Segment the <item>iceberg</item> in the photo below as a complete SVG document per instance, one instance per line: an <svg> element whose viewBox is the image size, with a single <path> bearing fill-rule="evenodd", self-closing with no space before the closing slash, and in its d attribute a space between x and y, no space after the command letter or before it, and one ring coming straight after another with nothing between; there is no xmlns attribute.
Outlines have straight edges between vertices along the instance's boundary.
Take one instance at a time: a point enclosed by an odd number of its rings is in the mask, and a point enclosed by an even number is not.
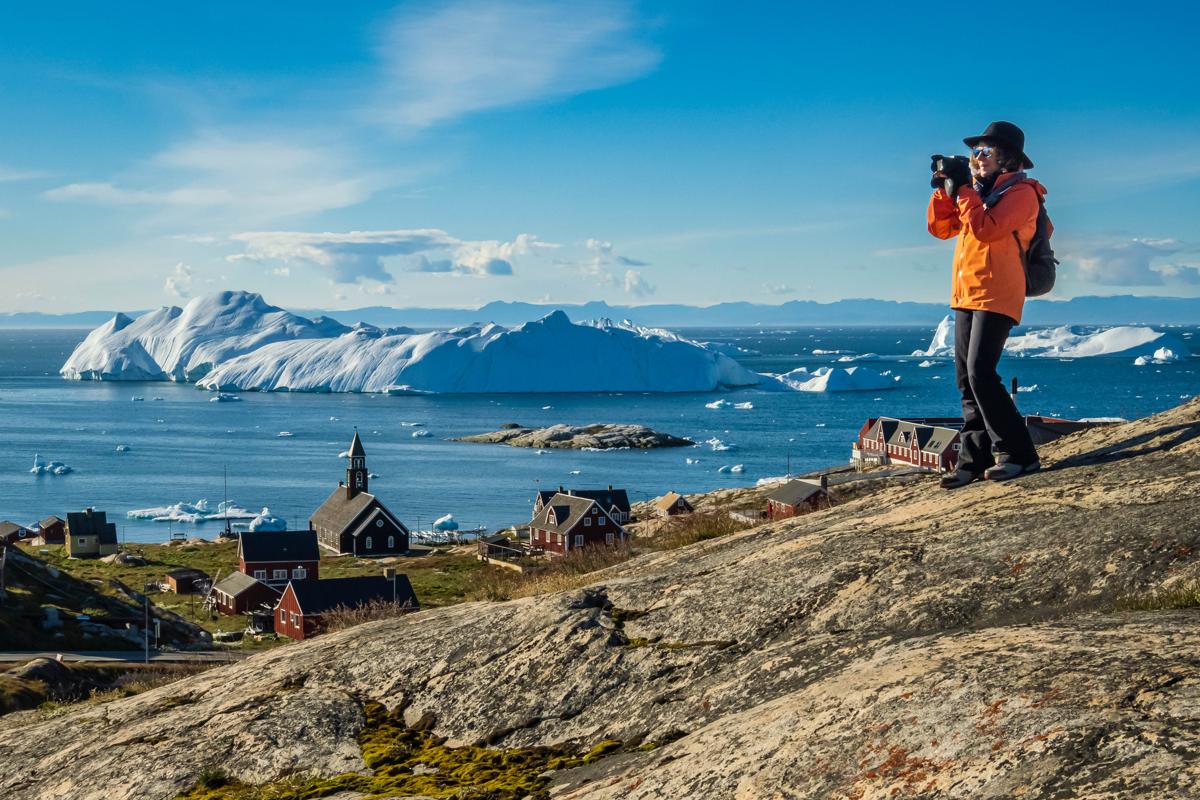
<svg viewBox="0 0 1200 800"><path fill-rule="evenodd" d="M211 398L209 402L240 402L241 398L236 395L220 392L218 392L215 396Z"/></svg>
<svg viewBox="0 0 1200 800"><path fill-rule="evenodd" d="M146 520L157 522L174 522L192 524L198 524L210 521L238 520L243 521L253 520L261 515L245 509L232 502L221 502L213 509L205 498L193 503L181 502L166 506L131 510L127 511L127 518Z"/></svg>
<svg viewBox="0 0 1200 800"><path fill-rule="evenodd" d="M269 532L280 532L288 530L286 521L284 518L272 515L267 507L264 507L259 514L252 519L247 526L247 530L251 532L256 532L260 531Z"/></svg>
<svg viewBox="0 0 1200 800"><path fill-rule="evenodd" d="M746 401L748 402L743 402L735 403L733 407L740 410L751 410L755 407L752 402Z"/></svg>
<svg viewBox="0 0 1200 800"><path fill-rule="evenodd" d="M1100 329L1082 326L1060 326L1030 331L1009 338L1005 346L1005 353L1019 356L1069 358L1108 356L1146 356L1152 361L1157 350L1167 350L1174 354L1187 354L1189 350L1182 340L1173 334L1158 331L1146 326L1118 326ZM928 349L914 351L913 356L945 357L954 356L954 319L948 314L938 326Z"/></svg>
<svg viewBox="0 0 1200 800"><path fill-rule="evenodd" d="M70 356L60 371L64 378L79 380L113 380L194 382L208 373L214 366L273 342L336 336L350 329L329 318L307 319L266 303L259 294L240 291L226 291L195 298L182 307L165 306L132 319L119 313L108 322L92 331Z"/></svg>
<svg viewBox="0 0 1200 800"><path fill-rule="evenodd" d="M73 468L64 463L55 461L45 462L41 459L39 454L35 453L32 468L28 471L32 474L61 476L73 472Z"/></svg>
<svg viewBox="0 0 1200 800"><path fill-rule="evenodd" d="M923 360L917 365L921 368L926 368L930 367L935 366L936 362L929 360Z"/></svg>
<svg viewBox="0 0 1200 800"><path fill-rule="evenodd" d="M684 392L757 385L759 377L726 355L665 330L603 320L576 324L561 311L511 329L492 324L478 324L418 334L407 328L382 328L361 324L350 327L326 318L308 319L268 304L256 293L228 291L195 298L183 307L164 307L133 319L121 314L91 332L59 370L64 378L82 380L166 380L195 383L215 391L252 390L324 392L367 392L384 394L631 391Z"/></svg>
<svg viewBox="0 0 1200 800"><path fill-rule="evenodd" d="M872 391L897 387L902 377L878 373L863 367L838 368L822 367L811 372L802 367L783 374L767 376L772 379L782 388L798 391L812 392Z"/></svg>
<svg viewBox="0 0 1200 800"><path fill-rule="evenodd" d="M730 405L729 401L723 399L719 399L705 404L705 407L709 409L721 409L729 406Z"/></svg>
<svg viewBox="0 0 1200 800"><path fill-rule="evenodd" d="M459 525L454 519L452 514L446 514L433 522L432 529L439 532L458 531Z"/></svg>
<svg viewBox="0 0 1200 800"><path fill-rule="evenodd" d="M125 444L118 444L115 449L117 453L130 452L130 447Z"/></svg>
<svg viewBox="0 0 1200 800"><path fill-rule="evenodd" d="M411 435L412 438L421 438L430 437L433 435L430 431L423 429L417 429L412 432Z"/></svg>
<svg viewBox="0 0 1200 800"><path fill-rule="evenodd" d="M1154 364L1158 365L1178 362L1184 359L1177 352L1167 347L1162 347L1155 350L1153 354L1138 356L1133 363L1138 366L1144 366L1150 364Z"/></svg>

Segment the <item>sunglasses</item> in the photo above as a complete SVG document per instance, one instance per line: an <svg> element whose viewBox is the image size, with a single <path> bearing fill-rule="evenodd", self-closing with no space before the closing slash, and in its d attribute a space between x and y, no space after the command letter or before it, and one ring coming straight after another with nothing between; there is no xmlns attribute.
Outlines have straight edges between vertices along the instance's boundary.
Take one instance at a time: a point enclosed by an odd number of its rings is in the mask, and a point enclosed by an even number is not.
<svg viewBox="0 0 1200 800"><path fill-rule="evenodd" d="M990 157L994 154L995 147L985 146L983 147L974 147L971 151L976 158L983 158Z"/></svg>

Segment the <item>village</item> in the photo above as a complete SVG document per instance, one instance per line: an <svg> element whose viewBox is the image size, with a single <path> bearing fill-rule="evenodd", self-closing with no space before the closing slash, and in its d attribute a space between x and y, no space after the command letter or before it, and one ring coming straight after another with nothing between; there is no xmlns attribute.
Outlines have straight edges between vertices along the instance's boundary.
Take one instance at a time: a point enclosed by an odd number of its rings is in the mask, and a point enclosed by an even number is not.
<svg viewBox="0 0 1200 800"><path fill-rule="evenodd" d="M29 526L0 521L0 598L4 598L5 549L12 546L31 559L43 558L50 570L79 574L95 583L114 582L132 602L144 605L143 615L72 613L70 609L24 609L29 623L55 639L65 635L53 629L76 623L95 633L98 629L132 645L140 641L149 657L152 626L157 651L164 617L195 623L197 635L182 647L250 646L302 640L321 634L333 619L359 621L415 612L425 604L441 605L478 596L496 596L495 582L526 580L568 562L604 552L597 564L628 557L635 542L645 547L697 511L694 498L674 492L634 505L626 487L559 487L534 493L531 520L465 543L432 546L414 541L401 516L369 490L370 473L362 440L356 430L347 452L345 476L311 514L305 530L233 530L228 522L216 542L200 539L124 549L105 511L92 508L49 516ZM720 523L708 519L719 509L704 506L692 529L726 531L828 508L855 493L854 484L870 478L952 471L957 459L960 419L879 417L866 420L851 444L849 466L804 477L784 476L720 498ZM1039 444L1096 423L1027 416L1026 424ZM103 562L114 570L94 572L82 565ZM507 578L486 577L491 568L509 574Z"/></svg>

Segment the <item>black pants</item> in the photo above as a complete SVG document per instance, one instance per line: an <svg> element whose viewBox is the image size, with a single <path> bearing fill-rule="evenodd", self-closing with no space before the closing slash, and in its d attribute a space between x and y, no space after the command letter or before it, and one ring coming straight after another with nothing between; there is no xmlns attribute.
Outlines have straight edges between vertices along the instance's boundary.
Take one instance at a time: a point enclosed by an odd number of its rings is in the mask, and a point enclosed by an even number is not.
<svg viewBox="0 0 1200 800"><path fill-rule="evenodd" d="M1024 421L996 370L1007 338L1015 322L1007 316L995 312L955 310L955 360L957 384L961 393L964 424L960 436L959 468L979 473L995 463L996 454L1003 454L1007 461L1024 465L1037 460L1036 450Z"/></svg>

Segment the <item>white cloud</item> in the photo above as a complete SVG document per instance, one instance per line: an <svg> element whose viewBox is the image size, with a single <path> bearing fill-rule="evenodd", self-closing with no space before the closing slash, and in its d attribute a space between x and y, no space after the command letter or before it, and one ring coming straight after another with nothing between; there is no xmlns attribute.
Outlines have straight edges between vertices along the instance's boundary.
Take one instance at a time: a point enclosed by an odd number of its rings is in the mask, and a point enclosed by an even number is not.
<svg viewBox="0 0 1200 800"><path fill-rule="evenodd" d="M16 168L0 164L0 183L26 181L46 177L47 173L41 171Z"/></svg>
<svg viewBox="0 0 1200 800"><path fill-rule="evenodd" d="M193 272L191 268L182 262L178 262L172 272L165 280L164 289L167 293L182 299L190 296L193 282Z"/></svg>
<svg viewBox="0 0 1200 800"><path fill-rule="evenodd" d="M1200 285L1200 264L1170 264L1159 267L1157 271L1162 275L1165 282L1172 283L1179 283L1193 285Z"/></svg>
<svg viewBox="0 0 1200 800"><path fill-rule="evenodd" d="M286 266L281 266L273 268L272 273L274 276L281 277L290 277L290 268Z"/></svg>
<svg viewBox="0 0 1200 800"><path fill-rule="evenodd" d="M313 144L298 144L282 138L250 139L230 134L207 133L161 152L119 184L111 181L70 183L43 193L50 200L74 201L113 206L150 206L184 213L190 221L198 211L244 221L269 221L355 205L369 198L372 193L386 183L385 177L360 171L336 149Z"/></svg>
<svg viewBox="0 0 1200 800"><path fill-rule="evenodd" d="M1170 239L1134 239L1126 242L1088 247L1075 256L1079 269L1079 278L1088 282L1104 285L1129 286L1159 285L1163 284L1163 274L1151 268L1154 259L1174 254L1180 250L1180 243Z"/></svg>
<svg viewBox="0 0 1200 800"><path fill-rule="evenodd" d="M583 0L569 4L545 0L461 0L401 13L383 30L378 49L386 75L373 115L400 128L424 127L470 113L574 94L627 82L651 71L661 59L658 50L638 39L639 22L627 3L609 0Z"/></svg>
<svg viewBox="0 0 1200 800"><path fill-rule="evenodd" d="M395 277L384 266L384 258L408 256L407 271L482 276L512 275L514 258L534 254L557 245L539 241L535 235L520 234L511 242L461 240L439 229L310 233L284 231L239 233L230 238L244 245L244 252L226 257L230 261L305 263L329 270L335 283L352 283L368 281L392 283Z"/></svg>
<svg viewBox="0 0 1200 800"><path fill-rule="evenodd" d="M643 279L640 273L632 269L629 269L625 272L622 285L625 292L630 295L636 297L642 297L654 293L655 288Z"/></svg>
<svg viewBox="0 0 1200 800"><path fill-rule="evenodd" d="M770 293L776 295L793 295L797 293L797 288L784 284L776 284L767 282L763 284L764 288Z"/></svg>

